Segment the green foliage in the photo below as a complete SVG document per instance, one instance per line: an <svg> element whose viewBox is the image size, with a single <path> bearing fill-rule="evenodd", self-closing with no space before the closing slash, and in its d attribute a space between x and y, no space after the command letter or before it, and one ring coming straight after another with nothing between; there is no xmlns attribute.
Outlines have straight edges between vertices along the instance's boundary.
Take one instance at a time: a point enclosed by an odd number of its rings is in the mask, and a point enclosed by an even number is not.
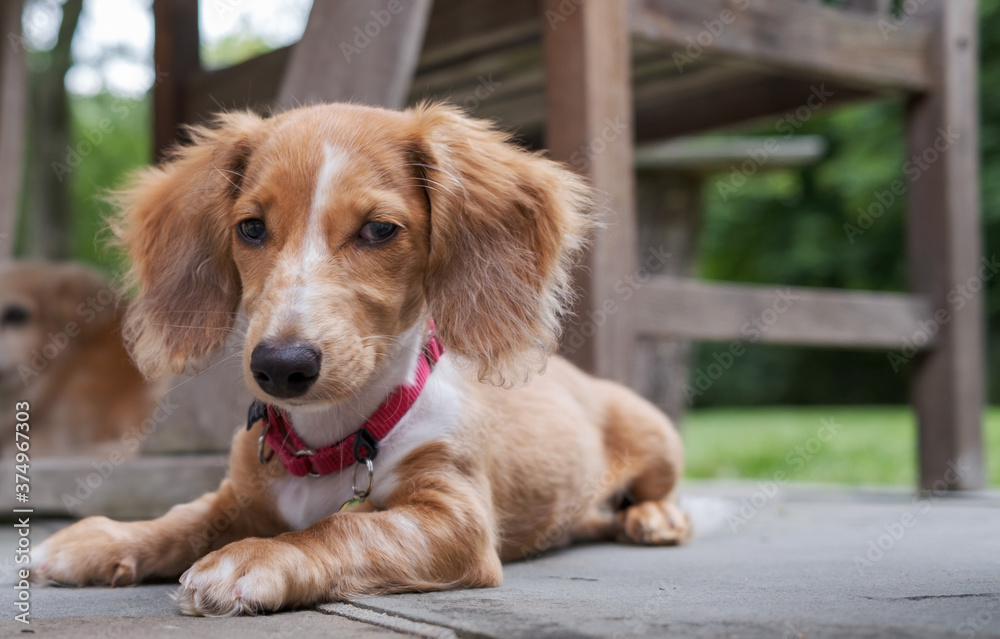
<svg viewBox="0 0 1000 639"><path fill-rule="evenodd" d="M686 451L686 476L695 479L774 479L776 473L785 473L789 481L854 484L885 484L912 486L916 484L916 428L913 414L907 407L873 407L867 408L813 407L809 408L754 408L694 410L686 417L683 432ZM1000 409L992 409L988 416L985 435L989 483L1000 486ZM824 422L832 422L833 430L822 430Z"/></svg>
<svg viewBox="0 0 1000 639"><path fill-rule="evenodd" d="M151 129L151 110L148 98L138 101L116 97L104 93L91 97L71 97L72 147L67 152L67 165L72 168L67 177L71 194L74 244L74 258L96 264L107 272L116 272L119 267L116 255L106 249L106 220L112 209L104 199L112 189L121 187L130 171L149 163L152 156ZM79 157L79 162L75 162L74 153Z"/></svg>
<svg viewBox="0 0 1000 639"><path fill-rule="evenodd" d="M267 52L273 49L263 39L243 33L238 33L224 38L207 47L203 46L201 52L202 63L205 68L212 69L230 66L234 65Z"/></svg>
<svg viewBox="0 0 1000 639"><path fill-rule="evenodd" d="M986 256L1000 256L1000 103L996 98L1000 93L1000 0L982 0L981 47L981 116L982 178L983 182L982 203L986 244L985 251ZM988 359L990 366L989 386L991 401L1000 403L1000 282L1000 278L994 278L989 284L987 298L989 341Z"/></svg>
<svg viewBox="0 0 1000 639"><path fill-rule="evenodd" d="M720 192L719 184L730 179L729 173L707 183L699 272L705 279L885 291L906 291L905 198L891 193L894 181L908 186L912 178L904 169L908 159L904 143L904 105L896 101L845 107L824 106L803 124L798 133L823 135L831 145L826 160L806 169L756 174L734 193ZM701 406L759 404L816 403L820 404L901 403L908 400L907 371L894 372L885 352L850 352L754 345L696 401ZM1000 255L1000 103L991 98L1000 92L1000 0L984 0L982 7L982 78L983 219L986 256ZM1000 277L988 282L987 294L991 401L1000 401ZM697 350L695 369L706 370L725 345L701 344ZM750 132L779 139L785 137L776 124L768 123Z"/></svg>

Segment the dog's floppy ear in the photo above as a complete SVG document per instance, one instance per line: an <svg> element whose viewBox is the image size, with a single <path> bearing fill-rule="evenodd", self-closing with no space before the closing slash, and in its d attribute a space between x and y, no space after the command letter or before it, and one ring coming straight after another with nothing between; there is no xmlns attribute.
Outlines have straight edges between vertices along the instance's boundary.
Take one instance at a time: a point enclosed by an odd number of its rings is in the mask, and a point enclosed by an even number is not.
<svg viewBox="0 0 1000 639"><path fill-rule="evenodd" d="M112 223L112 229L131 260L130 283L138 292L128 309L123 328L124 338L139 369L150 378L169 372L182 373L189 361L197 363L222 344L232 327L240 301L241 285L231 254L228 214L239 192L245 168L264 120L250 113L220 114L211 127L190 127L191 143L177 148L162 166L141 171L127 188L113 197L121 212Z"/></svg>
<svg viewBox="0 0 1000 639"><path fill-rule="evenodd" d="M513 145L506 134L496 131L490 123L465 117L456 109L441 105L424 105L413 110L419 140L415 162L426 187L431 211L431 246L426 285L427 297L441 340L449 350L477 364L480 379L499 385L516 385L544 366L545 359L555 350L560 332L560 315L571 301L571 268L589 232L592 200L589 187L577 176L557 163Z"/></svg>

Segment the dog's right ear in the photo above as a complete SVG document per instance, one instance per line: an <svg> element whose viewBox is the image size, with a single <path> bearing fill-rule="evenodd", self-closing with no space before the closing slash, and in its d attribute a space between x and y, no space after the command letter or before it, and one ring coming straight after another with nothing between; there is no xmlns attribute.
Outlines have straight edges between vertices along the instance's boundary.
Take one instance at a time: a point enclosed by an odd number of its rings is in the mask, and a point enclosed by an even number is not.
<svg viewBox="0 0 1000 639"><path fill-rule="evenodd" d="M241 285L231 254L229 213L240 191L245 169L265 122L257 115L243 112L220 115L210 127L190 127L191 143L175 149L162 166L139 171L129 186L112 197L121 212L110 226L131 261L128 284L136 289L137 297L128 308L122 334L139 369L149 378L159 377L169 371L180 374L190 362L202 360L223 343L232 327L240 303Z"/></svg>

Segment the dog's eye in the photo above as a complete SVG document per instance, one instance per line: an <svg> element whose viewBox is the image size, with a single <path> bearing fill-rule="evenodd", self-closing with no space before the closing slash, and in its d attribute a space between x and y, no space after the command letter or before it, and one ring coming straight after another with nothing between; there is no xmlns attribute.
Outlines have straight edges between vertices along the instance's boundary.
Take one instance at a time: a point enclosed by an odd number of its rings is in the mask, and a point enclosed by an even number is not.
<svg viewBox="0 0 1000 639"><path fill-rule="evenodd" d="M362 239L370 243L376 243L383 242L393 237L400 227L393 223L382 221L372 221L365 225L361 231L360 236Z"/></svg>
<svg viewBox="0 0 1000 639"><path fill-rule="evenodd" d="M7 327L14 327L23 325L27 323L29 319L29 312L24 307L13 305L5 308L0 319L0 326Z"/></svg>
<svg viewBox="0 0 1000 639"><path fill-rule="evenodd" d="M251 243L260 243L266 238L266 228L264 223L261 219L252 218L240 222L238 228L238 232L243 239Z"/></svg>

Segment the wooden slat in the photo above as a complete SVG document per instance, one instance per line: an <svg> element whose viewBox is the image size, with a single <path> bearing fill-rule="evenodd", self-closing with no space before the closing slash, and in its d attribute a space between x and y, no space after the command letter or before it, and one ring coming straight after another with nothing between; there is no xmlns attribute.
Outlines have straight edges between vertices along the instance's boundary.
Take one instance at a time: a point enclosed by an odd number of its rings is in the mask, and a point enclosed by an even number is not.
<svg viewBox="0 0 1000 639"><path fill-rule="evenodd" d="M543 74L541 68L540 34L537 0L519 0L481 5L455 0L438 0L433 6L424 45L418 63L420 79L412 83L407 104L413 104L426 98L449 99L461 105L476 91L479 75L503 76L504 80L495 95L491 95L491 105L502 105L506 94L520 98L526 82L533 93L531 118L537 131L541 130L543 103ZM250 108L263 113L276 107L283 77L297 44L277 49L231 67L202 71L190 80L190 89L184 93L184 116L187 121L197 121L218 110ZM507 120L507 111L494 109L475 114ZM523 47L525 43L533 44L533 50L525 57Z"/></svg>
<svg viewBox="0 0 1000 639"><path fill-rule="evenodd" d="M842 7L850 10L854 10L879 16L886 16L889 14L892 2L889 0L842 0Z"/></svg>
<svg viewBox="0 0 1000 639"><path fill-rule="evenodd" d="M529 39L539 40L541 28L539 17L539 0L508 0L485 2L470 2L466 0L436 0L429 19L424 45L421 52L419 65L421 69L434 68L489 51L503 49L511 44Z"/></svg>
<svg viewBox="0 0 1000 639"><path fill-rule="evenodd" d="M216 490L227 473L228 454L213 455L174 455L123 459L107 455L94 458L70 457L31 458L31 505L35 514L41 516L76 517L103 515L118 519L150 519L161 516L174 505L191 502L208 492ZM9 513L12 508L25 507L15 501L14 472L9 472L0 477L0 508Z"/></svg>
<svg viewBox="0 0 1000 639"><path fill-rule="evenodd" d="M692 172L712 172L728 170L734 162L739 163L754 155L764 154L768 160L761 168L766 170L806 166L823 159L828 146L824 137L816 135L805 135L786 139L769 138L765 136L737 136L680 138L642 146L636 150L635 167L641 171L661 171L666 170Z"/></svg>
<svg viewBox="0 0 1000 639"><path fill-rule="evenodd" d="M930 29L922 21L903 21L896 30L885 32L871 16L793 0L752 0L744 9L729 0L632 0L631 31L635 36L679 47L692 46L692 57L699 57L699 46L708 54L723 54L763 63L819 79L829 79L871 88L888 88L917 91L930 87L927 54Z"/></svg>
<svg viewBox="0 0 1000 639"><path fill-rule="evenodd" d="M929 304L922 299L907 295L880 293L865 293L775 286L771 287L710 284L684 279L665 277L651 279L634 293L639 333L711 341L755 341L794 344L875 348L898 348L921 328L919 324L932 316Z"/></svg>
<svg viewBox="0 0 1000 639"><path fill-rule="evenodd" d="M8 36L2 44L0 52L0 260L12 257L14 248L17 216L22 175L25 117L27 104L27 70L25 64L24 51L20 44L22 2L10 1L0 6L0 33Z"/></svg>
<svg viewBox="0 0 1000 639"><path fill-rule="evenodd" d="M280 48L226 68L202 71L191 79L190 86L184 97L184 112L186 121L198 121L204 119L206 115L224 110L252 109L260 113L265 113L277 104L277 98L283 76L294 46Z"/></svg>
<svg viewBox="0 0 1000 639"><path fill-rule="evenodd" d="M776 136L783 137L815 113L831 109L834 105L871 97L870 93L831 82L813 82L762 74L741 69L718 68L699 72L703 79L673 78L636 86L636 134L639 141L656 140L697 133L735 125L759 119L771 126ZM817 95L824 96L825 101L816 110L811 107L821 104Z"/></svg>
<svg viewBox="0 0 1000 639"><path fill-rule="evenodd" d="M284 107L321 102L350 101L393 108L403 107L412 80L433 0L410 0L388 3L383 0L315 0L303 37L292 52L280 90L279 103Z"/></svg>
<svg viewBox="0 0 1000 639"><path fill-rule="evenodd" d="M184 108L184 100L190 78L200 71L200 41L198 23L198 0L154 0L153 5L155 34L154 51L154 63L158 76L165 79L154 85L153 92L154 133L154 152L158 159L177 139L179 125L188 122Z"/></svg>
<svg viewBox="0 0 1000 639"><path fill-rule="evenodd" d="M601 307L620 298L614 283L634 270L635 232L632 105L630 73L630 43L627 30L626 5L615 0L595 0L578 5L560 0L544 0L543 12L554 12L566 19L546 26L543 30L547 87L546 100L547 144L554 159L566 161L586 176L602 194L609 211L605 218L607 225L597 233L588 253L587 268L579 271L582 296L576 316L597 326L593 334L577 324L569 325L564 342L565 353L584 368L604 377L627 383L633 374L635 334L631 327L631 312L608 313Z"/></svg>
<svg viewBox="0 0 1000 639"><path fill-rule="evenodd" d="M937 348L917 361L912 389L920 430L921 484L926 489L948 477L951 464L965 470L950 488L975 489L985 485L982 444L982 418L984 398L984 335L982 295L978 292L984 276L997 277L989 268L981 272L981 235L978 127L978 3L974 0L947 0L935 39L933 52L935 89L931 95L913 101L908 117L909 155L926 158L919 163L927 170L909 187L909 266L912 290L931 299L935 307L948 313L952 320L940 328Z"/></svg>

